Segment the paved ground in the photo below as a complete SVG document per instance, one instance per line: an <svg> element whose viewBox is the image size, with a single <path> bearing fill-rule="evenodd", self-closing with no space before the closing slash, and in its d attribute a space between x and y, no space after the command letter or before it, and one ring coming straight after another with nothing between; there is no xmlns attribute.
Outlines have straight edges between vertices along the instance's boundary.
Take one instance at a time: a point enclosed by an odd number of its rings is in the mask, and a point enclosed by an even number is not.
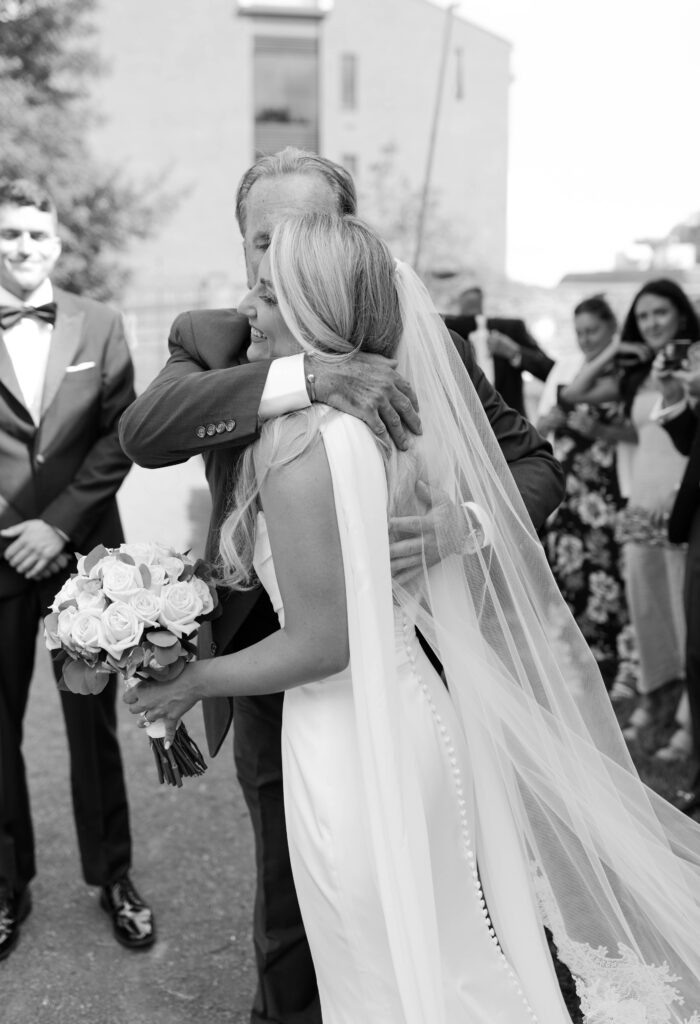
<svg viewBox="0 0 700 1024"><path fill-rule="evenodd" d="M32 887L35 908L23 928L19 947L0 967L0 1021L5 1024L224 1024L247 1023L254 985L250 924L253 880L252 836L247 813L234 777L230 741L201 779L189 780L181 790L159 786L147 742L123 704L120 708L120 730L130 798L134 846L134 880L156 910L159 938L153 950L140 953L127 952L113 940L108 916L100 909L96 892L82 883L71 812L65 734L48 658L40 639L37 646L37 666L26 724L25 748L37 841L38 874ZM134 469L122 489L120 503L129 539L157 539L201 553L201 535L208 516L208 495L198 459L182 467L150 472ZM199 709L188 715L188 726L203 750L205 745Z"/></svg>

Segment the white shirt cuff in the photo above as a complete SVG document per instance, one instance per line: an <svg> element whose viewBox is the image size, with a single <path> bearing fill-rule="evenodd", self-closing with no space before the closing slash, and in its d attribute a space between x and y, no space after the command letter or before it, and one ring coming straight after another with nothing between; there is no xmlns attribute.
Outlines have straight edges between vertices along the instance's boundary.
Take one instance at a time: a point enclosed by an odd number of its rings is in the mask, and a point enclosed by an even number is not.
<svg viewBox="0 0 700 1024"><path fill-rule="evenodd" d="M300 353L272 360L261 399L258 414L260 420L268 420L311 406L306 386L304 370L304 354Z"/></svg>
<svg viewBox="0 0 700 1024"><path fill-rule="evenodd" d="M660 395L654 405L650 413L650 419L655 422L662 423L679 415L688 407L688 399L685 397L677 402L667 406L662 405L663 400Z"/></svg>
<svg viewBox="0 0 700 1024"><path fill-rule="evenodd" d="M494 528L490 517L485 509L475 502L468 501L460 503L467 523L468 531L462 550L463 554L471 554L492 544L494 539Z"/></svg>

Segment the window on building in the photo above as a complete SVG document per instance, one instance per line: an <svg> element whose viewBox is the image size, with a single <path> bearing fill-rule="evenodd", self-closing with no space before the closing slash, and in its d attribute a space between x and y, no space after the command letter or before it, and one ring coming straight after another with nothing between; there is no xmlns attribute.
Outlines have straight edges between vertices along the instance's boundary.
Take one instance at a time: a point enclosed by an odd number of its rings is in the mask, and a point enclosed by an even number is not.
<svg viewBox="0 0 700 1024"><path fill-rule="evenodd" d="M464 82L463 51L460 47L455 50L455 68L456 72L455 83L455 96L456 100L460 100L464 99Z"/></svg>
<svg viewBox="0 0 700 1024"><path fill-rule="evenodd" d="M358 172L358 157L354 154L343 154L340 161L341 165L356 179Z"/></svg>
<svg viewBox="0 0 700 1024"><path fill-rule="evenodd" d="M357 109L357 57L353 54L346 53L341 55L341 108L348 111Z"/></svg>
<svg viewBox="0 0 700 1024"><path fill-rule="evenodd" d="M271 36L257 36L254 40L254 89L255 147L256 155L273 153L289 145L317 152L319 148L319 90L318 43L316 38Z"/></svg>

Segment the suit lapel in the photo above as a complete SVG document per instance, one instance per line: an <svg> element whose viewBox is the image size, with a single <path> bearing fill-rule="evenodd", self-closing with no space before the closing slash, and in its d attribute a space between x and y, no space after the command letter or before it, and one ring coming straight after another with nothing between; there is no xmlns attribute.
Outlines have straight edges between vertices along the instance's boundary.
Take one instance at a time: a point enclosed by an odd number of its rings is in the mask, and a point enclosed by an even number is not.
<svg viewBox="0 0 700 1024"><path fill-rule="evenodd" d="M61 295L57 296L58 306L57 317L51 340L42 399L42 417L51 404L57 393L65 375L65 370L72 362L81 340L84 314L81 310L73 308L63 302Z"/></svg>
<svg viewBox="0 0 700 1024"><path fill-rule="evenodd" d="M16 377L12 360L5 344L3 333L4 332L0 331L0 381L6 389L26 411L27 416L31 421L31 417L28 410L26 410L25 400Z"/></svg>

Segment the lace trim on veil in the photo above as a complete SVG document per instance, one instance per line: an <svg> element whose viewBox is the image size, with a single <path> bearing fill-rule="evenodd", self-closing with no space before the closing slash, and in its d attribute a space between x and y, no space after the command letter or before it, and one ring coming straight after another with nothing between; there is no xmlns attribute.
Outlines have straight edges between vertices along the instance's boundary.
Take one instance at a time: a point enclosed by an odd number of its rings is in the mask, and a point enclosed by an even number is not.
<svg viewBox="0 0 700 1024"><path fill-rule="evenodd" d="M605 946L596 947L570 939L549 884L537 865L532 864L531 868L538 905L543 922L552 931L560 957L573 973L586 1024L670 1024L674 1019L670 1008L683 1006L684 1000L674 983L680 980L679 976L672 974L667 963L652 965L645 963L633 949L622 943L618 944L617 957L612 956ZM677 1018L684 1024L700 1024L700 1013L694 1011L690 1017Z"/></svg>

